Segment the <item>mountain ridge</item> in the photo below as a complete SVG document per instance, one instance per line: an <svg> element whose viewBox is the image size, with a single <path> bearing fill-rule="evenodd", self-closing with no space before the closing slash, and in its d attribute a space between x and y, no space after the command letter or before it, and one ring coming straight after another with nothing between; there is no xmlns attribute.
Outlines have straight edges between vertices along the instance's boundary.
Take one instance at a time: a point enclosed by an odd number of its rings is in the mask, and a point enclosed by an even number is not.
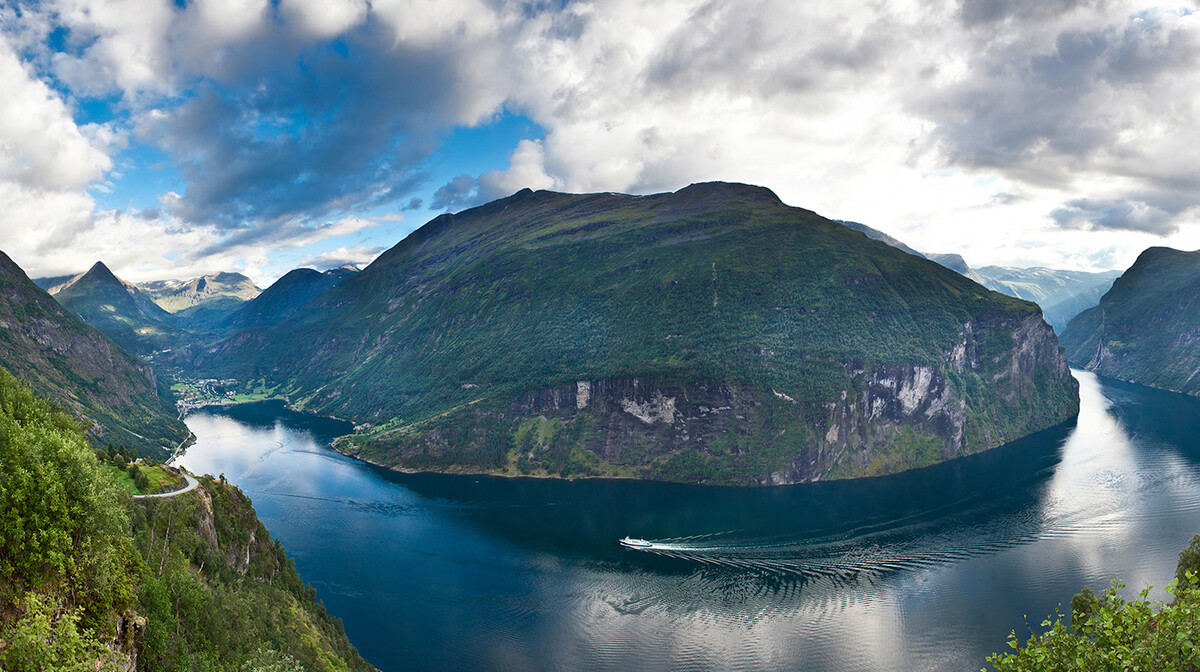
<svg viewBox="0 0 1200 672"><path fill-rule="evenodd" d="M58 290L54 297L59 303L102 332L123 348L133 353L148 356L156 351L174 347L180 334L172 315L136 286L117 277L103 262L97 261L88 271Z"/></svg>

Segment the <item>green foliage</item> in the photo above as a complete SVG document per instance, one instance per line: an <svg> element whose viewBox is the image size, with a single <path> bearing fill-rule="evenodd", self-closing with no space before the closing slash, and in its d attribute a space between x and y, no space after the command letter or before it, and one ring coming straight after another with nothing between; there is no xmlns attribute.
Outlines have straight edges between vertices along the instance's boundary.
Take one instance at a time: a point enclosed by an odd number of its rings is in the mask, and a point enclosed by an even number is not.
<svg viewBox="0 0 1200 672"><path fill-rule="evenodd" d="M1200 534L1194 534L1187 546L1180 552L1175 575L1175 579L1180 585L1184 585L1188 574L1193 574L1200 577Z"/></svg>
<svg viewBox="0 0 1200 672"><path fill-rule="evenodd" d="M129 651L136 648L139 670L194 670L198 672L370 670L345 637L342 625L315 602L315 590L302 582L279 542L271 539L244 494L222 480L202 479L203 487L180 497L133 501L116 476L141 480L162 467L131 465L119 472L116 467L130 454L124 447L93 451L70 415L39 399L0 368L0 669L15 672L50 670L108 670L128 660ZM127 633L130 623L146 623L142 635L125 638L113 649L105 643L120 622ZM113 463L101 464L96 455L112 456Z"/></svg>
<svg viewBox="0 0 1200 672"><path fill-rule="evenodd" d="M1076 670L1083 672L1099 670L1200 670L1200 589L1196 588L1195 575L1189 574L1187 583L1180 584L1173 579L1165 589L1176 596L1172 604L1153 603L1147 599L1150 588L1144 589L1136 600L1126 601L1117 594L1124 586L1115 581L1112 587L1096 598L1086 613L1077 613L1073 627L1068 627L1062 614L1042 622L1043 634L1034 633L1022 644L1015 632L1009 635L1008 645L1013 652L989 656L988 661L998 672L1042 672Z"/></svg>
<svg viewBox="0 0 1200 672"><path fill-rule="evenodd" d="M71 594L73 604L83 607L83 623L89 627L99 625L107 614L123 609L131 600L129 522L126 507L130 499L107 470L101 467L72 417L40 400L0 368L0 599L6 604L30 591Z"/></svg>
<svg viewBox="0 0 1200 672"><path fill-rule="evenodd" d="M82 609L56 603L55 599L35 593L27 593L19 602L17 609L22 615L11 627L4 630L4 644L0 651L0 669L10 672L41 672L52 670L59 672L103 672L120 670L128 661L128 656L114 652L105 647L95 633L80 625Z"/></svg>
<svg viewBox="0 0 1200 672"><path fill-rule="evenodd" d="M1077 628L1082 626L1085 622L1091 618L1096 611L1098 606L1098 599L1091 588L1085 586L1081 591L1072 598L1071 605L1071 609L1073 620Z"/></svg>
<svg viewBox="0 0 1200 672"><path fill-rule="evenodd" d="M273 541L255 514L248 498L233 486L205 476L197 495L138 502L134 518L134 538L145 563L138 585L138 607L150 621L138 662L143 670L236 672L242 670L308 670L312 672L371 669L346 640L341 624L314 601L315 590L303 583L277 539Z"/></svg>

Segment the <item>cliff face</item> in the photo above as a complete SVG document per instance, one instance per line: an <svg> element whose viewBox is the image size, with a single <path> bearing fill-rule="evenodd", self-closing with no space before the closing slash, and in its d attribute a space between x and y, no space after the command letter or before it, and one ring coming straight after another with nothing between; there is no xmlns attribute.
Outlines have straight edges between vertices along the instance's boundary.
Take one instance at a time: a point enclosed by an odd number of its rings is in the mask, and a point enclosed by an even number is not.
<svg viewBox="0 0 1200 672"><path fill-rule="evenodd" d="M986 450L1069 419L1078 413L1077 386L1051 328L1035 314L1015 319L964 323L959 338L936 365L844 365L849 385L826 403L801 402L784 392L744 384L704 383L686 384L655 378L585 380L526 392L502 411L466 410L453 415L459 431L394 432L382 434L369 443L349 438L338 443L341 450L393 468L426 468L443 456L456 461L450 470L581 476L632 476L701 483L778 485L894 473ZM462 444L478 444L480 451L496 426L517 427L515 445L489 468L462 467ZM984 347L989 340L1008 341L1010 346L996 351ZM1057 397L1046 399L1046 387L1059 389Z"/></svg>
<svg viewBox="0 0 1200 672"><path fill-rule="evenodd" d="M1142 253L1133 265L1116 281L1097 306L1078 315L1063 333L1062 340L1071 362L1104 375L1145 385L1191 394L1200 394L1200 296L1196 289L1200 284L1200 252L1186 252L1165 248L1149 248Z"/></svg>

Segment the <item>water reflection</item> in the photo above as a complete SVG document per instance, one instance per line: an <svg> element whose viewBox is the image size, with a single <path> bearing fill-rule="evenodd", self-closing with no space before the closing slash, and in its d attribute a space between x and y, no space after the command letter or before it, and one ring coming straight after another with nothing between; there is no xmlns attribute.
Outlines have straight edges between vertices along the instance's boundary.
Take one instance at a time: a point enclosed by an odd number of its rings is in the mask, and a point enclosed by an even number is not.
<svg viewBox="0 0 1200 672"><path fill-rule="evenodd" d="M894 477L768 489L728 489L617 481L559 481L395 474L344 458L325 446L345 425L258 405L190 415L187 423L201 440L179 460L194 471L220 473L248 491L268 528L281 539L332 612L344 618L353 642L381 669L831 669L976 669L1030 613L1035 622L1086 584L1099 589L1118 576L1132 586L1169 579L1176 555L1199 522L1200 405L1196 400L1078 374L1083 405L1078 422L979 455ZM615 541L628 534L674 545L656 553L622 549Z"/></svg>

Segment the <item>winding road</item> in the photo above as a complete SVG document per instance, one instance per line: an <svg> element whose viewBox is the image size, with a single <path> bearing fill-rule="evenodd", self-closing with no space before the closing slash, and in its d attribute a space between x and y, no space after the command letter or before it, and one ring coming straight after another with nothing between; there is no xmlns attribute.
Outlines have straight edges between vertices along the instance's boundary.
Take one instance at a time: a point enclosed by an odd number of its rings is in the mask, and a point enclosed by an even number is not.
<svg viewBox="0 0 1200 672"><path fill-rule="evenodd" d="M188 492L196 488L199 484L198 480L186 473L182 473L187 483L186 487L179 490L163 493L140 495L133 495L134 499L149 498L158 498L171 497Z"/></svg>

